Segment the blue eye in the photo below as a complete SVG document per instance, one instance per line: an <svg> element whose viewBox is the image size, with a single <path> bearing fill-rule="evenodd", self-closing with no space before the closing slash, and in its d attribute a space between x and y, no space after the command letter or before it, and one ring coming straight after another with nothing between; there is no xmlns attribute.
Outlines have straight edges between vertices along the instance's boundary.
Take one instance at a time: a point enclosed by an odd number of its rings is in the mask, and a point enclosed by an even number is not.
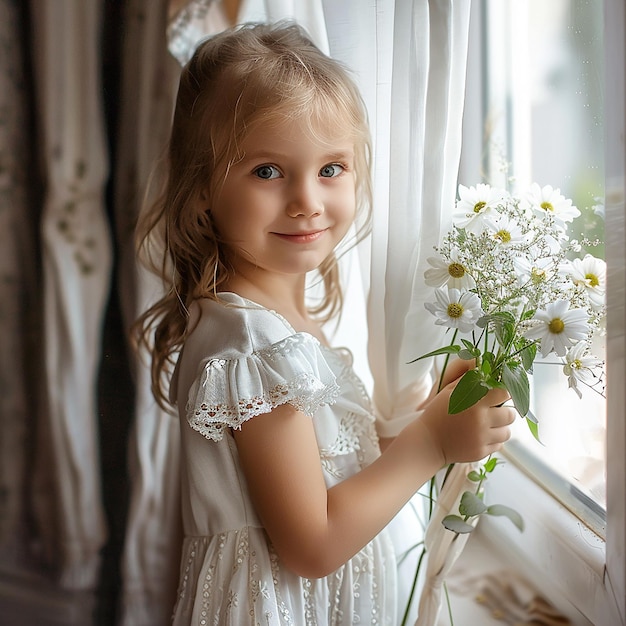
<svg viewBox="0 0 626 626"><path fill-rule="evenodd" d="M328 164L321 168L319 175L322 177L326 177L330 178L335 177L341 174L344 170L343 166L339 164Z"/></svg>
<svg viewBox="0 0 626 626"><path fill-rule="evenodd" d="M259 178L266 180L277 178L280 176L280 172L274 166L268 165L262 165L254 170L254 174Z"/></svg>

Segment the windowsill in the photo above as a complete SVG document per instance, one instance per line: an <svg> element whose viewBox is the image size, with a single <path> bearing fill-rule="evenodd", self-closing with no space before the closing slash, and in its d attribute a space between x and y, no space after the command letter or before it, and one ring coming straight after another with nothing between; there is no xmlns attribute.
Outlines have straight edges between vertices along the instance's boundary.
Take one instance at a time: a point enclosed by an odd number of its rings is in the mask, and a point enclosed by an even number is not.
<svg viewBox="0 0 626 626"><path fill-rule="evenodd" d="M489 609L477 602L467 583L468 578L474 579L482 574L512 570L526 581L576 626L613 626L621 622L616 615L615 602L604 586L605 542L512 463L507 461L491 475L486 486L485 501L490 504L506 504L522 513L526 527L522 534L505 518L483 517L450 575L448 585L451 591L452 614L456 626L471 626L478 623L487 625L507 623L490 616ZM440 626L447 626L450 622L444 605L441 614ZM534 507L528 511L530 502Z"/></svg>

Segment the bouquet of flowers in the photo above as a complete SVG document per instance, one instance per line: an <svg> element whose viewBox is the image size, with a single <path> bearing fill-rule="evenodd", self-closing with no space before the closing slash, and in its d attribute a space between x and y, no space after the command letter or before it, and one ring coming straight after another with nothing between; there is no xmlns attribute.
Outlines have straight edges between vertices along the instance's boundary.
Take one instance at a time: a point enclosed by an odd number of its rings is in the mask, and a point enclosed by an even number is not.
<svg viewBox="0 0 626 626"><path fill-rule="evenodd" d="M473 187L460 186L455 224L435 250L439 256L428 258L431 267L425 272L425 283L435 288L435 301L424 304L436 318L435 323L453 331L450 344L420 357L424 358L443 355L475 360L475 367L464 374L451 395L449 409L451 413L461 412L475 403L494 387L505 388L510 394L514 407L527 422L532 433L538 439L537 421L529 410L530 378L538 351L542 356L555 355L568 379L570 388L581 397L580 385L584 384L604 395L603 361L592 354L592 338L601 330L605 313L605 262L588 253L581 257L581 243L568 237L566 225L581 213L555 188L533 184L526 193L515 195L482 183ZM448 516L443 525L456 532L469 532L474 528L466 521L482 513L505 514L521 528L521 518L512 511L486 507L476 490L478 494L464 493L460 509L462 516ZM480 485L497 464L496 459L489 459L480 470L470 473L470 478Z"/></svg>

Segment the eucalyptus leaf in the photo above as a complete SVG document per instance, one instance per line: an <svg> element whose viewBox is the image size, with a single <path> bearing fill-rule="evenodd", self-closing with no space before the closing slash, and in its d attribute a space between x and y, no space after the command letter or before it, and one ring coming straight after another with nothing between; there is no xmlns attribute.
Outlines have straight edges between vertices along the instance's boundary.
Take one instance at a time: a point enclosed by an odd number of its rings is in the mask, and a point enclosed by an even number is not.
<svg viewBox="0 0 626 626"><path fill-rule="evenodd" d="M522 533L524 530L524 520L518 512L507 506L498 504L487 507L486 513L493 516L506 516Z"/></svg>
<svg viewBox="0 0 626 626"><path fill-rule="evenodd" d="M487 511L487 507L481 498L471 492L467 491L463 493L459 506L460 515L472 517L479 515Z"/></svg>
<svg viewBox="0 0 626 626"><path fill-rule="evenodd" d="M444 517L442 521L442 525L447 529L456 533L461 534L466 534L471 532L474 530L474 526L466 522L460 517L456 515L449 515Z"/></svg>
<svg viewBox="0 0 626 626"><path fill-rule="evenodd" d="M521 416L524 417L528 414L530 401L529 402L530 388L528 378L526 372L520 364L516 363L505 363L502 372L502 379L512 398L514 406Z"/></svg>
<svg viewBox="0 0 626 626"><path fill-rule="evenodd" d="M475 369L466 372L459 381L451 394L449 404L448 410L450 414L460 413L474 404L487 394L488 388L484 383L481 373Z"/></svg>

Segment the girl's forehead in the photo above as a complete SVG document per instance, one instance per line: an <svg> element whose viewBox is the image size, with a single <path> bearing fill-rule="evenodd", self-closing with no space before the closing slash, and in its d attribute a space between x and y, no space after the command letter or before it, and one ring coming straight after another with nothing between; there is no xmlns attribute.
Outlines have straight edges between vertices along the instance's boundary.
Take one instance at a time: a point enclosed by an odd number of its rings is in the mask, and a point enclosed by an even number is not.
<svg viewBox="0 0 626 626"><path fill-rule="evenodd" d="M294 117L285 116L266 118L260 117L246 135L241 146L245 150L252 146L264 143L288 143L313 145L322 149L332 149L338 147L354 146L355 135L351 128L345 123L340 123L336 120L321 121L305 115Z"/></svg>

